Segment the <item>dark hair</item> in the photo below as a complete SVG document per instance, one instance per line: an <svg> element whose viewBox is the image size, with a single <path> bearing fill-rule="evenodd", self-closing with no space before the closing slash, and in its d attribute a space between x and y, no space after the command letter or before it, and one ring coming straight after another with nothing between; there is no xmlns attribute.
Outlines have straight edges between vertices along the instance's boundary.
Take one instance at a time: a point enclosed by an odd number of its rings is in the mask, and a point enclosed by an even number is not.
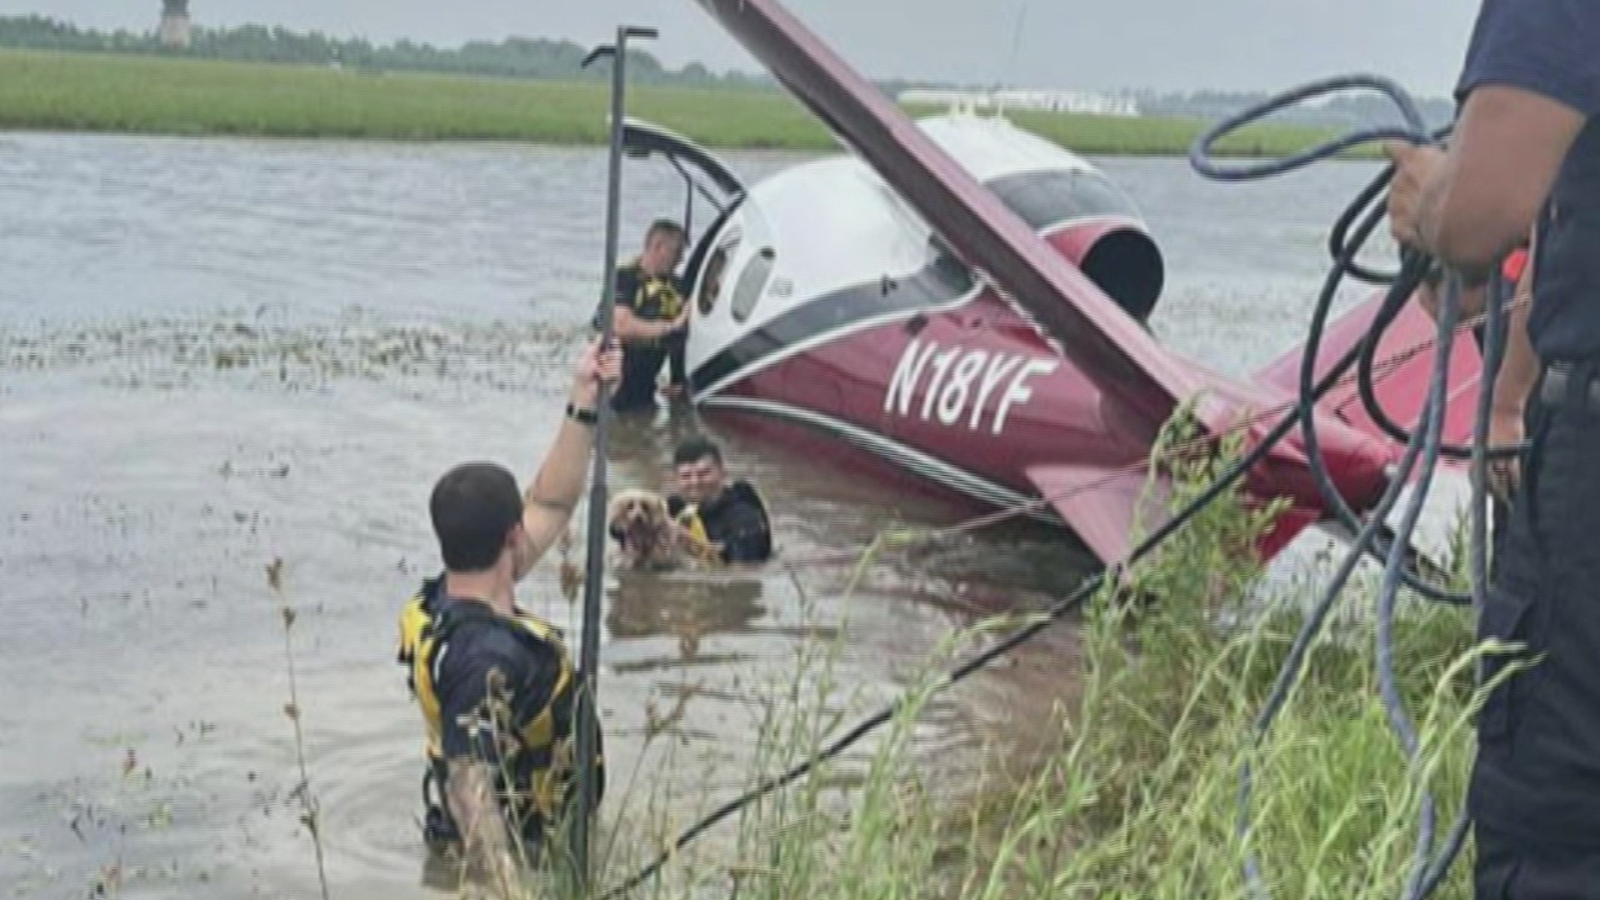
<svg viewBox="0 0 1600 900"><path fill-rule="evenodd" d="M723 462L721 451L716 444L709 439L701 435L695 435L686 438L678 444L674 452L673 461L674 466L697 461L709 456L720 466Z"/></svg>
<svg viewBox="0 0 1600 900"><path fill-rule="evenodd" d="M453 571L480 571L492 567L501 554L506 536L522 517L523 503L514 476L502 466L486 462L472 462L459 465L443 475L435 485L430 500L430 513L445 567Z"/></svg>
<svg viewBox="0 0 1600 900"><path fill-rule="evenodd" d="M646 233L646 241L658 234L666 234L677 238L681 241L686 240L686 233L683 227L673 220L664 218L655 220L650 226Z"/></svg>

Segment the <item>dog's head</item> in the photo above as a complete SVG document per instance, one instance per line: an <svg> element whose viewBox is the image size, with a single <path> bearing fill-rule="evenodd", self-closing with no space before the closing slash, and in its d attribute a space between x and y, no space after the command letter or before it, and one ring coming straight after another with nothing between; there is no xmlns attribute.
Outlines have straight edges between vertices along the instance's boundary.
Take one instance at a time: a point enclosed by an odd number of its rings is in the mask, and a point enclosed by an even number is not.
<svg viewBox="0 0 1600 900"><path fill-rule="evenodd" d="M654 492L638 489L619 491L608 504L608 532L619 544L624 553L633 558L654 558L671 554L675 544L672 538L671 518L666 500Z"/></svg>
<svg viewBox="0 0 1600 900"><path fill-rule="evenodd" d="M630 489L617 492L608 505L608 524L613 535L621 536L642 531L655 531L666 527L670 520L668 506L664 498L654 492L638 489Z"/></svg>

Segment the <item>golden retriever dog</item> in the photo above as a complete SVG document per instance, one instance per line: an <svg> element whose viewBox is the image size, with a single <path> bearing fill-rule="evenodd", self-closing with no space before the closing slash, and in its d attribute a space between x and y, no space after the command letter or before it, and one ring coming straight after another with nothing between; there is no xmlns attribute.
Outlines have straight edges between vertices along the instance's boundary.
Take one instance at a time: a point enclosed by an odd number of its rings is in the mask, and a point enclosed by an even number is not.
<svg viewBox="0 0 1600 900"><path fill-rule="evenodd" d="M703 563L715 562L716 557L712 548L702 545L672 521L666 499L653 491L641 489L626 489L616 493L608 504L607 522L609 535L619 544L622 564L629 569L661 571L680 568L689 560Z"/></svg>

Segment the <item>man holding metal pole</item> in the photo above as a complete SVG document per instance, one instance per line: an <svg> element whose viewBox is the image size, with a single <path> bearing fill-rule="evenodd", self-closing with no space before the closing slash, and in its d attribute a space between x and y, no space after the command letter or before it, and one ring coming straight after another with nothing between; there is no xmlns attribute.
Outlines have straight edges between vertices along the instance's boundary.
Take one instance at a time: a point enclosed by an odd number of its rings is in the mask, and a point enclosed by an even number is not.
<svg viewBox="0 0 1600 900"><path fill-rule="evenodd" d="M563 636L553 626L516 605L514 588L566 528L581 493L603 383L617 381L622 366L621 351L599 352L598 342L587 347L580 361L561 429L526 493L519 492L514 475L497 463L471 462L454 467L436 482L430 498L430 514L445 569L442 575L427 580L401 613L399 657L425 719L429 768L424 783L437 786L439 797L428 810L424 837L432 848L460 852L473 872L507 887L520 869L544 848L550 827L572 814L573 730L573 701L579 679ZM600 792L590 788L583 809L593 811ZM599 766L593 752L585 759L591 771Z"/></svg>

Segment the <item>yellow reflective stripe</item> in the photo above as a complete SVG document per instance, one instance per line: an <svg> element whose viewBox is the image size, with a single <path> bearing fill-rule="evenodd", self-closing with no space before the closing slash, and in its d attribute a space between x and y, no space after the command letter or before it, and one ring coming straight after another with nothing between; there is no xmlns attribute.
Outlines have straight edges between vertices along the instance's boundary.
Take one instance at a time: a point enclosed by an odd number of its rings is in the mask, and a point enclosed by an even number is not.
<svg viewBox="0 0 1600 900"><path fill-rule="evenodd" d="M709 545L710 541L703 521L699 514L697 505L687 505L679 514L677 518L680 525L688 529L691 535L702 545Z"/></svg>
<svg viewBox="0 0 1600 900"><path fill-rule="evenodd" d="M410 600L403 609L399 624L399 652L400 658L408 661L413 658L424 630L431 620L423 608L424 597L419 593Z"/></svg>
<svg viewBox="0 0 1600 900"><path fill-rule="evenodd" d="M402 614L402 648L409 646L412 652L411 665L416 694L425 722L427 752L435 758L442 756L442 736L441 707L434 687L432 664L439 649L438 642L425 632L432 619L423 612L420 596ZM539 639L554 646L560 661L556 685L551 694L551 702L522 729L520 736L527 752L538 752L550 748L554 738L554 717L553 702L570 689L573 678L570 660L563 642L554 626L535 616L519 611L515 619L517 624ZM543 775L540 769L534 773L536 780Z"/></svg>
<svg viewBox="0 0 1600 900"><path fill-rule="evenodd" d="M656 299L660 302L662 318L670 320L677 317L683 309L684 299L670 279L655 277L651 277L641 283L640 292L645 300Z"/></svg>

